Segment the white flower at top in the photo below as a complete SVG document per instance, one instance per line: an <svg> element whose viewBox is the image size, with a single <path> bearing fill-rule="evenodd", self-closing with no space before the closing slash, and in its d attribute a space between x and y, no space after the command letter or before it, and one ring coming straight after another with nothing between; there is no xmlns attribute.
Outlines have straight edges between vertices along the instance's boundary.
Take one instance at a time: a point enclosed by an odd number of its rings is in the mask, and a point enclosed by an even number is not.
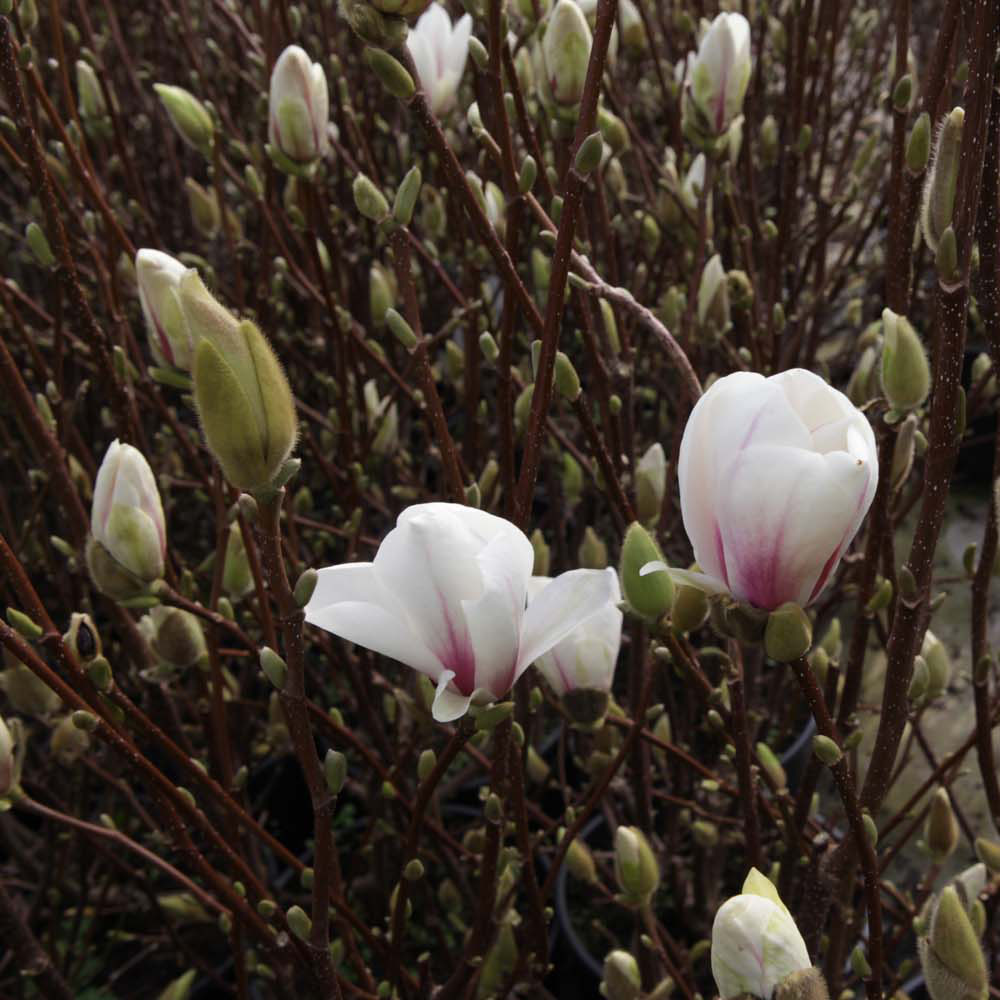
<svg viewBox="0 0 1000 1000"><path fill-rule="evenodd" d="M458 88L466 63L472 27L472 17L466 13L454 25L442 4L434 2L423 13L407 37L407 46L414 61L420 81L435 115L443 115L454 107Z"/></svg>
<svg viewBox="0 0 1000 1000"><path fill-rule="evenodd" d="M178 293L180 281L187 269L180 261L169 255L155 249L143 248L136 253L135 266L140 302L147 328L151 351L158 365L170 365L186 371L191 369L193 350L190 332L181 307Z"/></svg>
<svg viewBox="0 0 1000 1000"><path fill-rule="evenodd" d="M752 69L749 22L740 13L721 13L714 20L703 36L696 55L688 61L689 98L698 114L699 126L712 135L721 136L741 111Z"/></svg>
<svg viewBox="0 0 1000 1000"><path fill-rule="evenodd" d="M528 538L510 522L477 509L450 503L425 503L406 508L381 543L373 561L320 568L315 591L305 609L306 621L345 639L395 659L429 676L438 685L432 711L436 720L447 723L464 715L473 700L481 704L504 697L530 664L548 652L612 599L616 582L614 572L569 571L556 578L525 608L535 553Z"/></svg>

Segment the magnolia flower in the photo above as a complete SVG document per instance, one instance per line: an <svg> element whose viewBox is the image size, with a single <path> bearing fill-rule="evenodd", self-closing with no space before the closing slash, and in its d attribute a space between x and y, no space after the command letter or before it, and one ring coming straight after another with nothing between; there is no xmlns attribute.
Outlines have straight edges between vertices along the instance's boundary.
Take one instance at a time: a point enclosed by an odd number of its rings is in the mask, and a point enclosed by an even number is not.
<svg viewBox="0 0 1000 1000"><path fill-rule="evenodd" d="M701 128L715 136L721 136L740 112L749 81L752 67L749 23L743 15L736 13L721 13L715 19L702 39L697 53L688 65L689 98L693 105Z"/></svg>
<svg viewBox="0 0 1000 1000"><path fill-rule="evenodd" d="M544 36L532 52L542 95L558 109L574 114L582 97L592 44L592 35L583 11L573 0L559 0L547 19Z"/></svg>
<svg viewBox="0 0 1000 1000"><path fill-rule="evenodd" d="M742 893L726 901L716 913L712 930L711 961L712 973L722 1000L746 994L770 1000L776 986L793 973L812 968L805 943L793 919L781 900L773 884L753 867L743 885Z"/></svg>
<svg viewBox="0 0 1000 1000"><path fill-rule="evenodd" d="M158 365L170 365L188 371L192 362L192 347L191 336L178 296L179 283L187 269L182 263L171 256L157 250L145 248L136 253L135 266L140 301L150 341L150 348Z"/></svg>
<svg viewBox="0 0 1000 1000"><path fill-rule="evenodd" d="M343 638L393 658L427 675L438 685L432 711L436 720L446 723L464 715L473 699L479 704L503 697L530 664L549 651L613 598L614 571L599 573L576 570L560 575L524 610L535 553L528 538L508 521L474 508L448 503L428 503L408 507L380 545L373 562L348 564L320 569L315 590L305 609L306 620Z"/></svg>
<svg viewBox="0 0 1000 1000"><path fill-rule="evenodd" d="M621 600L621 591L617 576L611 573L611 592L608 602L583 621L568 635L546 653L536 660L536 665L555 692L561 696L576 688L610 691L621 642L623 616L617 605ZM533 576L528 585L529 606L554 582L551 577ZM607 571L593 569L577 571L602 579L607 577Z"/></svg>
<svg viewBox="0 0 1000 1000"><path fill-rule="evenodd" d="M673 574L710 592L724 593L769 611L788 601L804 606L816 600L859 528L876 492L878 464L874 435L865 416L841 393L810 372L795 368L767 378L755 373L737 372L716 381L693 408L683 435L677 467L682 516L701 574L673 570ZM664 567L652 564L643 568L648 573Z"/></svg>
<svg viewBox="0 0 1000 1000"><path fill-rule="evenodd" d="M328 148L328 111L329 99L327 79L320 63L312 63L306 52L298 46L290 45L282 52L273 68L270 82L268 135L271 146L296 164L309 163L325 155Z"/></svg>
<svg viewBox="0 0 1000 1000"><path fill-rule="evenodd" d="M166 546L165 520L158 489L151 469L143 455L135 448L116 439L111 443L99 469L94 489L91 522L92 535L117 563L140 580L150 582L162 576Z"/></svg>
<svg viewBox="0 0 1000 1000"><path fill-rule="evenodd" d="M5 796L12 790L15 784L15 766L14 739L4 719L0 715L0 797Z"/></svg>
<svg viewBox="0 0 1000 1000"><path fill-rule="evenodd" d="M425 92L435 115L443 115L454 106L458 87L465 68L473 19L467 13L453 24L444 6L434 1L423 13L407 37L407 46L413 58L422 88Z"/></svg>

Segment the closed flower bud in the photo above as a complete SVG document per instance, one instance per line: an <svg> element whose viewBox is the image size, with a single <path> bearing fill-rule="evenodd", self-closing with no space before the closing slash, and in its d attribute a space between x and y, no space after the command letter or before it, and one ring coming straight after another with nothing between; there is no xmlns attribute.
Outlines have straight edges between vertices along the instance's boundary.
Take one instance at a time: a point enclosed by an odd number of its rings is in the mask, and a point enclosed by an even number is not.
<svg viewBox="0 0 1000 1000"><path fill-rule="evenodd" d="M588 884L595 884L598 880L596 864L592 853L583 841L575 837L570 843L565 856L566 864L571 875L578 880Z"/></svg>
<svg viewBox="0 0 1000 1000"><path fill-rule="evenodd" d="M416 92L416 86L412 77L403 64L388 52L380 48L367 47L364 51L364 59L388 92L400 100L409 101Z"/></svg>
<svg viewBox="0 0 1000 1000"><path fill-rule="evenodd" d="M384 324L387 312L394 304L396 296L396 288L394 275L378 262L373 262L369 271L369 304L371 320L376 327L380 327Z"/></svg>
<svg viewBox="0 0 1000 1000"><path fill-rule="evenodd" d="M657 521L660 515L666 490L666 478L667 466L665 454L662 445L658 442L650 446L637 463L635 476L637 513L640 521L645 524Z"/></svg>
<svg viewBox="0 0 1000 1000"><path fill-rule="evenodd" d="M551 557L550 548L547 544L540 529L536 528L530 537L531 542L534 553L534 559L532 577L548 577Z"/></svg>
<svg viewBox="0 0 1000 1000"><path fill-rule="evenodd" d="M197 272L191 269L180 282L181 302L195 342L194 393L206 441L232 486L249 491L269 485L279 473L296 441L297 423L291 390L278 359L262 334L251 321L241 322L211 296Z"/></svg>
<svg viewBox="0 0 1000 1000"><path fill-rule="evenodd" d="M592 133L585 138L578 149L574 165L577 172L582 176L586 176L593 172L600 164L604 151L604 142L600 131Z"/></svg>
<svg viewBox="0 0 1000 1000"><path fill-rule="evenodd" d="M92 540L105 551L92 560L88 549L88 563L91 567L100 566L94 582L103 590L102 579L110 579L113 569L99 564L107 563L106 555L137 583L135 589L162 576L166 546L165 523L161 501L153 473L142 454L130 445L120 444L116 438L108 448L97 475L91 514ZM129 582L127 576L114 584Z"/></svg>
<svg viewBox="0 0 1000 1000"><path fill-rule="evenodd" d="M919 953L928 991L933 1000L984 1000L988 995L988 980L985 962L976 932L956 889L948 885L941 893L932 917L929 935L918 940Z"/></svg>
<svg viewBox="0 0 1000 1000"><path fill-rule="evenodd" d="M975 841L975 851L980 860L989 870L994 875L1000 873L1000 844L984 837L978 837Z"/></svg>
<svg viewBox="0 0 1000 1000"><path fill-rule="evenodd" d="M377 223L382 221L388 217L390 211L388 202L383 194L365 174L357 174L352 187L355 204L361 215Z"/></svg>
<svg viewBox="0 0 1000 1000"><path fill-rule="evenodd" d="M787 775L778 758L767 744L758 742L755 747L758 761L777 789L784 789L787 785Z"/></svg>
<svg viewBox="0 0 1000 1000"><path fill-rule="evenodd" d="M544 23L544 33L540 45L539 69L544 79L543 92L560 111L573 118L582 97L592 43L591 32L581 7L572 0L559 0Z"/></svg>
<svg viewBox="0 0 1000 1000"><path fill-rule="evenodd" d="M790 974L775 987L774 994L774 1000L829 1000L828 986L819 969L811 967Z"/></svg>
<svg viewBox="0 0 1000 1000"><path fill-rule="evenodd" d="M911 174L918 175L925 170L930 156L931 136L930 115L925 111L920 114L912 129L908 139L905 154L905 159L907 168Z"/></svg>
<svg viewBox="0 0 1000 1000"><path fill-rule="evenodd" d="M294 905L287 911L286 916L289 927L295 935L308 942L312 927L312 920L304 910L298 905Z"/></svg>
<svg viewBox="0 0 1000 1000"><path fill-rule="evenodd" d="M601 987L601 993L608 1000L638 1000L641 995L641 976L637 961L631 954L622 950L614 950L605 957Z"/></svg>
<svg viewBox="0 0 1000 1000"><path fill-rule="evenodd" d="M811 968L808 952L799 930L772 883L756 869L751 869L741 894L727 900L717 911L712 928L711 961L712 973L722 1000L748 994L766 1000L770 1000L777 986L791 976Z"/></svg>
<svg viewBox="0 0 1000 1000"><path fill-rule="evenodd" d="M710 611L708 598L705 592L699 588L683 584L675 586L673 603L671 610L671 625L680 632L689 632L700 628L708 618Z"/></svg>
<svg viewBox="0 0 1000 1000"><path fill-rule="evenodd" d="M602 569L606 567L608 562L608 553L606 545L589 524L585 529L583 538L577 553L580 566L587 569Z"/></svg>
<svg viewBox="0 0 1000 1000"><path fill-rule="evenodd" d="M169 365L185 371L190 371L193 355L192 340L179 298L179 284L187 269L179 260L157 250L145 248L136 252L135 269L139 296L153 357L158 366Z"/></svg>
<svg viewBox="0 0 1000 1000"><path fill-rule="evenodd" d="M926 630L920 654L926 662L928 670L928 683L925 696L927 701L932 701L941 695L949 685L951 678L952 668L949 655L944 645L931 630Z"/></svg>
<svg viewBox="0 0 1000 1000"><path fill-rule="evenodd" d="M401 182L397 191L393 206L393 218L401 225L408 226L411 221L414 209L420 192L422 181L422 175L418 166L414 165L408 171Z"/></svg>
<svg viewBox="0 0 1000 1000"><path fill-rule="evenodd" d="M176 670L182 670L197 664L208 651L200 622L194 615L181 609L164 606L159 606L152 609L144 619L145 627L152 649L163 664Z"/></svg>
<svg viewBox="0 0 1000 1000"><path fill-rule="evenodd" d="M620 575L622 591L629 606L636 614L650 622L657 620L672 607L674 592L673 582L668 568L652 536L636 521L628 528L622 545Z"/></svg>
<svg viewBox="0 0 1000 1000"><path fill-rule="evenodd" d="M6 796L14 789L16 782L16 759L14 738L4 719L0 716L0 799Z"/></svg>
<svg viewBox="0 0 1000 1000"><path fill-rule="evenodd" d="M805 655L812 644L812 624L808 616L800 606L792 602L786 602L770 613L765 630L765 648L768 656L779 662L789 662Z"/></svg>
<svg viewBox="0 0 1000 1000"><path fill-rule="evenodd" d="M927 693L929 681L929 669L926 660L921 656L916 656L914 662L913 672L907 693L908 700L919 703Z"/></svg>
<svg viewBox="0 0 1000 1000"><path fill-rule="evenodd" d="M912 326L905 317L886 309L883 312L883 326L884 338L881 373L882 389L893 409L904 412L920 406L928 396L931 380L929 364L923 345Z"/></svg>
<svg viewBox="0 0 1000 1000"><path fill-rule="evenodd" d="M327 751L324 761L324 775L327 786L331 794L338 795L342 789L347 775L347 760L345 754L332 749Z"/></svg>
<svg viewBox="0 0 1000 1000"><path fill-rule="evenodd" d="M466 13L453 24L445 6L434 1L420 17L407 36L406 44L413 59L422 88L435 115L442 116L452 109L456 102L457 92L466 64L471 37L472 17Z"/></svg>
<svg viewBox="0 0 1000 1000"><path fill-rule="evenodd" d="M213 239L219 232L222 220L222 215L215 189L207 189L188 176L184 182L192 222L199 234L208 239Z"/></svg>
<svg viewBox="0 0 1000 1000"><path fill-rule="evenodd" d="M939 787L932 798L924 829L924 837L933 861L938 864L944 861L951 855L958 843L959 829L950 801L947 790Z"/></svg>
<svg viewBox="0 0 1000 1000"><path fill-rule="evenodd" d="M725 332L730 324L729 288L726 274L723 268L720 255L716 254L705 264L699 284L697 302L697 313L699 325L707 331L717 336Z"/></svg>
<svg viewBox="0 0 1000 1000"><path fill-rule="evenodd" d="M741 110L752 70L749 22L739 13L722 13L717 16L701 40L697 54L689 57L687 86L684 104L685 124L698 135L713 138L723 135Z"/></svg>
<svg viewBox="0 0 1000 1000"><path fill-rule="evenodd" d="M107 115L107 105L96 74L92 66L83 60L76 60L76 77L79 109L81 116L86 120L97 120Z"/></svg>
<svg viewBox="0 0 1000 1000"><path fill-rule="evenodd" d="M645 836L638 828L621 826L615 831L614 848L614 863L616 879L625 901L633 905L644 905L648 903L659 886L660 880L660 869L654 853Z"/></svg>
<svg viewBox="0 0 1000 1000"><path fill-rule="evenodd" d="M0 673L0 686L14 711L20 714L45 718L59 709L62 703L58 694L26 666L11 658L10 665Z"/></svg>
<svg viewBox="0 0 1000 1000"><path fill-rule="evenodd" d="M957 107L946 115L939 127L935 143L932 162L925 178L921 214L921 225L925 240L932 252L936 253L942 236L952 222L957 184L964 120L964 112L961 107Z"/></svg>
<svg viewBox="0 0 1000 1000"><path fill-rule="evenodd" d="M843 755L842 750L834 740L824 735L819 734L813 737L813 752L820 761L827 766L832 767L836 765L841 759Z"/></svg>
<svg viewBox="0 0 1000 1000"><path fill-rule="evenodd" d="M58 763L65 766L72 765L86 752L90 745L90 738L86 731L77 727L73 721L72 716L65 716L53 730L50 742L52 752Z"/></svg>
<svg viewBox="0 0 1000 1000"><path fill-rule="evenodd" d="M268 138L272 148L297 166L311 163L325 155L328 147L328 118L329 96L326 76L321 64L312 62L306 52L297 45L289 45L281 54L274 65L270 80L268 120Z"/></svg>
<svg viewBox="0 0 1000 1000"><path fill-rule="evenodd" d="M260 665L263 672L268 679L278 691L283 690L287 679L287 665L280 655L269 647L265 646L261 650L259 656Z"/></svg>
<svg viewBox="0 0 1000 1000"><path fill-rule="evenodd" d="M185 142L206 156L210 154L214 138L214 125L211 117L202 103L191 93L180 87L157 83L154 88L178 133Z"/></svg>
<svg viewBox="0 0 1000 1000"><path fill-rule="evenodd" d="M237 601L254 589L254 582L241 530L238 523L233 522L230 526L225 553L222 585L224 590L232 600Z"/></svg>

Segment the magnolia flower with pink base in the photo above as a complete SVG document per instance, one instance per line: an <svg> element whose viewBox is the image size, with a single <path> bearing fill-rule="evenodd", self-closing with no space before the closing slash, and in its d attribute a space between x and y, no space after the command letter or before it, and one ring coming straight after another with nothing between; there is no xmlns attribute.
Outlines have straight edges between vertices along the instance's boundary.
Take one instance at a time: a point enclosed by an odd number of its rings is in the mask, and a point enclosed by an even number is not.
<svg viewBox="0 0 1000 1000"><path fill-rule="evenodd" d="M612 599L616 580L613 570L598 572L578 570L561 574L526 608L534 555L530 540L510 522L475 508L449 503L426 503L406 508L383 540L372 562L346 564L320 569L315 590L305 609L306 621L343 638L401 662L429 676L438 686L431 713L437 721L448 722L463 716L472 702L485 703L504 697L529 665L554 647Z"/></svg>
<svg viewBox="0 0 1000 1000"><path fill-rule="evenodd" d="M307 164L325 155L329 145L328 124L329 92L325 73L320 63L313 63L306 52L299 46L291 45L284 49L274 65L270 79L268 137L271 146L296 164Z"/></svg>
<svg viewBox="0 0 1000 1000"><path fill-rule="evenodd" d="M575 689L610 691L620 648L623 616L617 605L621 600L621 591L617 576L613 575L612 593L608 602L575 628L572 632L536 661L536 665L556 694L562 696ZM536 576L531 578L528 588L529 601L534 601L556 581L548 577ZM607 570L580 570L579 572L605 578Z"/></svg>
<svg viewBox="0 0 1000 1000"><path fill-rule="evenodd" d="M421 87L425 92L435 115L443 115L455 105L458 87L466 64L473 20L469 14L465 14L453 24L445 8L436 2L430 5L407 36L407 45L417 70Z"/></svg>
<svg viewBox="0 0 1000 1000"><path fill-rule="evenodd" d="M674 576L710 592L725 593L764 610L772 610L789 601L807 607L823 590L858 530L873 500L879 475L875 438L867 418L841 393L807 370L794 369L766 378L756 373L738 372L717 380L693 408L682 438L677 471L683 521L701 573L671 570ZM662 563L644 566L643 574L662 569Z"/></svg>
<svg viewBox="0 0 1000 1000"><path fill-rule="evenodd" d="M741 111L751 74L752 64L749 23L743 15L738 13L719 13L702 38L696 55L688 59L689 98L694 105L704 126L715 136L721 136Z"/></svg>

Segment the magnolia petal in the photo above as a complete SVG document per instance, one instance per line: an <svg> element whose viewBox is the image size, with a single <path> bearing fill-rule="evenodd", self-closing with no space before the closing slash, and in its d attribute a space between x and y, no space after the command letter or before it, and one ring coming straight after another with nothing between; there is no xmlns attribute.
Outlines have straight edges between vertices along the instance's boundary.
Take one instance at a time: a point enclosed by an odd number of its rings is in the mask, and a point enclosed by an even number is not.
<svg viewBox="0 0 1000 1000"><path fill-rule="evenodd" d="M461 602L475 658L475 686L487 689L497 697L505 695L513 684L527 587L533 563L533 552L530 545L524 546L517 543L524 536L519 532L506 532L497 536L476 556L485 590L477 600Z"/></svg>
<svg viewBox="0 0 1000 1000"><path fill-rule="evenodd" d="M465 715L472 700L472 695L461 695L450 683L456 675L451 671L443 671L438 680L435 696L432 705L432 716L437 722L446 723L451 722Z"/></svg>
<svg viewBox="0 0 1000 1000"><path fill-rule="evenodd" d="M675 584L683 586L691 586L710 595L718 595L730 593L728 589L718 580L703 573L674 567L669 567L671 577Z"/></svg>
<svg viewBox="0 0 1000 1000"><path fill-rule="evenodd" d="M551 649L577 627L605 605L617 599L620 590L615 572L611 568L603 570L573 570L556 577L529 605L525 614L521 632L520 646L515 673L515 680L529 665Z"/></svg>
<svg viewBox="0 0 1000 1000"><path fill-rule="evenodd" d="M111 511L112 499L120 466L120 442L116 438L109 446L97 474L95 483L92 507L91 530L95 538L104 545L106 537L105 530Z"/></svg>
<svg viewBox="0 0 1000 1000"><path fill-rule="evenodd" d="M467 59L472 27L472 17L466 12L455 24L451 31L451 36L447 44L445 56L446 67L454 74L456 88L463 74Z"/></svg>

